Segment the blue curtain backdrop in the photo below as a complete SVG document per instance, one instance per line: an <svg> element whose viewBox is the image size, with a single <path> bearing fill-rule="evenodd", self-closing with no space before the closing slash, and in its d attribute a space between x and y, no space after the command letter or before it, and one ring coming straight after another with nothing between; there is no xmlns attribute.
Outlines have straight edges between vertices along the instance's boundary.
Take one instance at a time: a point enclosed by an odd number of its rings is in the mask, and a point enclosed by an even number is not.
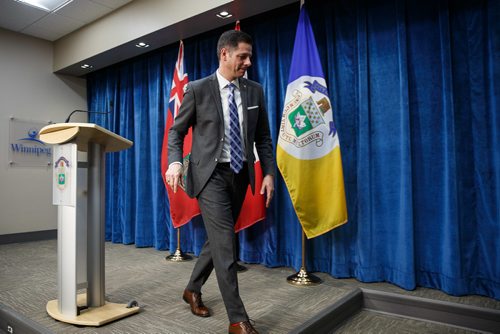
<svg viewBox="0 0 500 334"><path fill-rule="evenodd" d="M480 294L500 299L500 116L498 111L500 51L500 1L483 1L317 1L307 0L307 5L325 73L341 143L349 217L348 224L307 242L307 265L309 270L326 272L335 277L354 277L363 282L388 281L407 289L423 286L440 289L453 295ZM90 110L111 111L111 115L92 115L91 120L133 141L135 146L126 151L107 155L107 212L106 239L120 243L174 250L176 246L176 231L171 226L168 201L160 173L160 156L170 88L178 47L177 43L88 75L88 102ZM265 90L272 134L276 145L299 10L299 3L241 21L242 30L254 36L254 55L249 77L261 83ZM266 220L240 233L241 259L272 267L285 266L299 269L301 262L301 230L283 181L277 171L276 193ZM191 81L211 74L217 67L215 44L221 32L234 27L233 21L225 27L185 40L185 68ZM182 250L198 254L206 236L200 217L181 228Z"/></svg>

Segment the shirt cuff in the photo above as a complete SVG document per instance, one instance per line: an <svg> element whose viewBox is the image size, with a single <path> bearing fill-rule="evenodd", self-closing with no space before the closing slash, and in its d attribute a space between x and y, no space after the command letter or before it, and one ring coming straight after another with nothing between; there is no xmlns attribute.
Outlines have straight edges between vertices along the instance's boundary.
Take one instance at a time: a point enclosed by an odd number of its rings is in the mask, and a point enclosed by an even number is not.
<svg viewBox="0 0 500 334"><path fill-rule="evenodd" d="M177 164L178 164L182 166L183 164L181 162L175 161L177 162L173 162L169 164L169 169L172 165Z"/></svg>

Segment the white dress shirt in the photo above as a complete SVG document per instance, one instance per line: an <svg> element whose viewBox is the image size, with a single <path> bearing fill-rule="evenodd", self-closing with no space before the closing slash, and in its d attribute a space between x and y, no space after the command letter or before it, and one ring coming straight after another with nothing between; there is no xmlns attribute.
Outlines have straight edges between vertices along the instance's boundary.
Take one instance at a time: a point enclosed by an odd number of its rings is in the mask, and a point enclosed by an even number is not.
<svg viewBox="0 0 500 334"><path fill-rule="evenodd" d="M228 97L229 93L229 89L228 85L231 83L235 85L234 94L236 104L238 109L238 113L240 128L241 140L243 156L243 160L246 161L245 153L245 143L243 133L243 112L242 108L241 95L239 87L239 80L237 79L231 82L230 82L221 75L217 69L216 73L218 80L220 93L223 112L224 118L224 142L221 156L218 162L230 162L230 117Z"/></svg>

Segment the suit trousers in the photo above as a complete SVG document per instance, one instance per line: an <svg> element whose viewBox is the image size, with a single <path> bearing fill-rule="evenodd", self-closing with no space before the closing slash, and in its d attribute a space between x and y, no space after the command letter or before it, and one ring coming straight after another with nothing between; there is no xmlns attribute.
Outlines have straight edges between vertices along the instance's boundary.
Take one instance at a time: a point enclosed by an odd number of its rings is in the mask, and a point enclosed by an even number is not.
<svg viewBox="0 0 500 334"><path fill-rule="evenodd" d="M236 175L230 168L229 163L219 163L204 188L197 197L207 234L207 239L196 262L189 282L186 288L191 291L199 293L214 268L219 288L226 308L230 324L248 320L248 316L239 294L236 264L238 258L234 228L235 223L241 209L246 193L248 185L248 167L246 163L241 171Z"/></svg>

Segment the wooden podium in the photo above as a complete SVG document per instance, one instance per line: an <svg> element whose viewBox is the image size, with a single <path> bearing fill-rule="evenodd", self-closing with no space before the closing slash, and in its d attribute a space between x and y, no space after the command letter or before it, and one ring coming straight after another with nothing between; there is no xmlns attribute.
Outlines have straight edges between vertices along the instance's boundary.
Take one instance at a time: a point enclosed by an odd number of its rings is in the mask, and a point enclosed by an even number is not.
<svg viewBox="0 0 500 334"><path fill-rule="evenodd" d="M40 139L46 143L55 145L53 155L53 204L58 206L58 299L49 301L46 308L49 315L60 321L78 325L91 326L98 326L138 312L140 308L134 300L125 305L105 302L105 254L104 250L105 240L105 153L123 150L133 146L132 142L95 124L83 123L61 123L46 126L39 131ZM80 173L78 169L77 151L87 152L86 174ZM81 201L77 195L78 189L84 186L80 180L87 178L87 201ZM77 290L86 288L86 293L77 294ZM82 212L86 205L87 210Z"/></svg>

